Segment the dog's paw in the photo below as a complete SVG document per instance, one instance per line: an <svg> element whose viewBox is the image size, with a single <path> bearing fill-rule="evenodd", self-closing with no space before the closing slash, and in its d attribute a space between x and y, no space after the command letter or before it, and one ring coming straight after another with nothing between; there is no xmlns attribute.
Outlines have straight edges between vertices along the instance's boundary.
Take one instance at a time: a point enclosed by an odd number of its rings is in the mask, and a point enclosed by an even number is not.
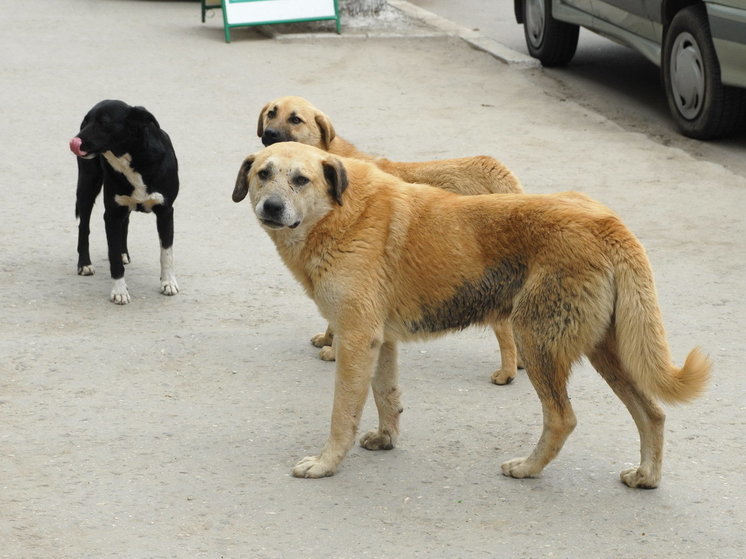
<svg viewBox="0 0 746 559"><path fill-rule="evenodd" d="M116 304L121 305L125 305L130 303L131 299L125 282L123 278L115 281L114 286L111 292L110 297L110 301Z"/></svg>
<svg viewBox="0 0 746 559"><path fill-rule="evenodd" d="M323 346L319 352L319 357L321 360L328 361L332 362L336 360L336 354L332 346Z"/></svg>
<svg viewBox="0 0 746 559"><path fill-rule="evenodd" d="M319 456L308 456L299 461L293 469L291 474L295 477L304 478L320 478L332 476L335 472L335 468L329 465Z"/></svg>
<svg viewBox="0 0 746 559"><path fill-rule="evenodd" d="M312 345L318 348L322 348L331 344L331 340L326 333L321 333L313 336L310 340Z"/></svg>
<svg viewBox="0 0 746 559"><path fill-rule="evenodd" d="M178 285L175 278L171 278L166 280L161 280L161 293L165 295L170 296L176 295L179 291Z"/></svg>
<svg viewBox="0 0 746 559"><path fill-rule="evenodd" d="M494 372L491 376L491 382L497 385L502 385L509 384L515 379L516 373L515 371L508 371L501 369Z"/></svg>
<svg viewBox="0 0 746 559"><path fill-rule="evenodd" d="M540 473L541 469L537 470L530 463L527 457L522 458L516 458L502 463L501 467L503 475L519 479L531 477L534 477Z"/></svg>
<svg viewBox="0 0 746 559"><path fill-rule="evenodd" d="M367 450L390 450L395 447L396 439L387 431L382 432L377 429L374 429L363 435L360 440L360 445Z"/></svg>
<svg viewBox="0 0 746 559"><path fill-rule="evenodd" d="M660 481L660 475L653 475L648 468L641 467L634 467L623 470L620 475L620 478L623 483L629 487L634 488L652 489L657 487Z"/></svg>
<svg viewBox="0 0 746 559"><path fill-rule="evenodd" d="M79 266L77 271L78 275L85 276L91 276L95 274L95 270L94 265L90 264L83 266Z"/></svg>

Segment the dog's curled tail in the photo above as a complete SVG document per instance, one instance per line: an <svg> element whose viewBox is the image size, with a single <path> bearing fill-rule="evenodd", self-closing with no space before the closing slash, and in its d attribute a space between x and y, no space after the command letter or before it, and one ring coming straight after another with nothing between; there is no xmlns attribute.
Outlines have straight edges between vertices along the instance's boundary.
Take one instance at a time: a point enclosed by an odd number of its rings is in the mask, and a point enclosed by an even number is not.
<svg viewBox="0 0 746 559"><path fill-rule="evenodd" d="M712 366L710 359L698 348L692 349L680 369L673 364L663 325L651 268L643 247L630 233L616 249L615 268L617 295L615 307L615 323L620 359L644 393L668 403L683 403L694 399L703 392L709 380Z"/></svg>

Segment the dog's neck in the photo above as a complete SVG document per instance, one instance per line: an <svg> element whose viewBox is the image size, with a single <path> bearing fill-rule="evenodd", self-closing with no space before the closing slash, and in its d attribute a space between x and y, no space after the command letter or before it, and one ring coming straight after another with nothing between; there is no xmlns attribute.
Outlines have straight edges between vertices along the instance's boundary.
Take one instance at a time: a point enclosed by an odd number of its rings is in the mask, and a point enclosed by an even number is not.
<svg viewBox="0 0 746 559"><path fill-rule="evenodd" d="M341 205L334 203L326 213L309 222L304 222L294 229L285 228L277 230L266 229L285 265L313 299L316 287L322 282L329 268L328 264L329 258L335 258L345 243L352 242L348 237L348 231L353 228L365 210L370 185L353 181L343 195Z"/></svg>
<svg viewBox="0 0 746 559"><path fill-rule="evenodd" d="M364 160L372 160L373 156L359 150L351 143L344 139L336 135L331 141L326 151L339 156ZM323 145L318 147L324 149Z"/></svg>

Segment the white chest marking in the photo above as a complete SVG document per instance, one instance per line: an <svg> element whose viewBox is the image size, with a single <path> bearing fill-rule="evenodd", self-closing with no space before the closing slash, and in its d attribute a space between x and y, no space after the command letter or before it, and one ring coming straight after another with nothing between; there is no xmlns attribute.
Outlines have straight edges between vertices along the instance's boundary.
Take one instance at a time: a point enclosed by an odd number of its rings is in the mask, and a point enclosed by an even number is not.
<svg viewBox="0 0 746 559"><path fill-rule="evenodd" d="M141 175L132 169L131 164L132 156L127 153L120 157L116 157L112 152L108 151L103 154L107 161L113 169L125 175L128 181L133 186L133 192L130 196L115 195L115 202L121 206L125 206L134 211L138 205L146 212L150 212L153 206L164 203L165 199L161 193L148 193Z"/></svg>

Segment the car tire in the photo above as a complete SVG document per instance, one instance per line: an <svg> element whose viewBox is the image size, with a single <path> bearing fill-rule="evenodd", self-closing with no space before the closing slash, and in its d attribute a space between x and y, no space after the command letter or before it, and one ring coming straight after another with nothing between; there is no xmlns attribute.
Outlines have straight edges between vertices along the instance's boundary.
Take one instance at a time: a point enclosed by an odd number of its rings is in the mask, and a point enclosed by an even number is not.
<svg viewBox="0 0 746 559"><path fill-rule="evenodd" d="M579 26L559 21L552 17L552 0L523 0L523 20L524 34L529 54L540 61L542 65L547 67L567 65L574 56L578 42Z"/></svg>
<svg viewBox="0 0 746 559"><path fill-rule="evenodd" d="M665 33L663 44L662 74L669 106L678 127L684 135L699 139L713 139L731 134L746 122L746 92L738 88L724 86L721 81L720 68L714 47L704 4L698 4L680 10L674 17Z"/></svg>

